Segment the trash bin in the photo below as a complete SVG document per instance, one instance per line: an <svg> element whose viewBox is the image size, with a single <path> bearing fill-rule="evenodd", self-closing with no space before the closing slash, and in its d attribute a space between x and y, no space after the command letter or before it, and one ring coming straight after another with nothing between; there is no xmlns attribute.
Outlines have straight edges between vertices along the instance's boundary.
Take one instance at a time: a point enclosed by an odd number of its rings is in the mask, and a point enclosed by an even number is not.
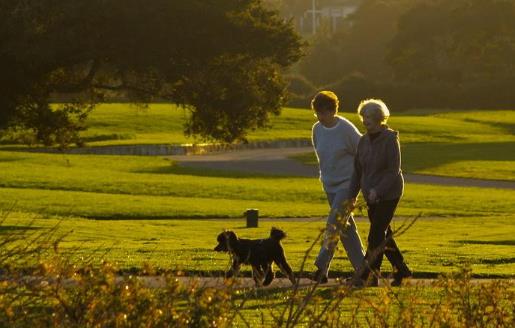
<svg viewBox="0 0 515 328"><path fill-rule="evenodd" d="M244 214L245 214L246 218L246 224L247 228L256 227L258 227L258 222L259 210L257 209L247 209Z"/></svg>

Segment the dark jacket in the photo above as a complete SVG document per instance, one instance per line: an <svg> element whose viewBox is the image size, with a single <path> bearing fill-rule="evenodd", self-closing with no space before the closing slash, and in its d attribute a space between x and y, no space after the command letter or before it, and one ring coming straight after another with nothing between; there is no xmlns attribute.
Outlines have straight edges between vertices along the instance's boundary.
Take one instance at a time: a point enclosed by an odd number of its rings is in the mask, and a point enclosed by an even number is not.
<svg viewBox="0 0 515 328"><path fill-rule="evenodd" d="M366 201L371 189L375 189L379 200L393 200L401 197L403 193L404 183L401 168L401 157L399 140L397 131L391 130L386 125L375 139L371 140L368 133L361 137L358 146L357 153L354 163L354 172L350 186L350 198L356 197L360 189Z"/></svg>

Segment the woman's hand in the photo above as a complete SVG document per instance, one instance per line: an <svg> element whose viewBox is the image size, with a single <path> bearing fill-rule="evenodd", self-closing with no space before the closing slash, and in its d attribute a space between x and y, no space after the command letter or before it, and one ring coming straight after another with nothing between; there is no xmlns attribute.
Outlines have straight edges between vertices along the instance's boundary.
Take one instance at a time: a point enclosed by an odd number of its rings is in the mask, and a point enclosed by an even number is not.
<svg viewBox="0 0 515 328"><path fill-rule="evenodd" d="M357 199L355 196L354 198L350 198L349 201L349 205L351 210L353 210L355 207Z"/></svg>
<svg viewBox="0 0 515 328"><path fill-rule="evenodd" d="M377 203L379 200L377 196L377 191L376 193L375 189L370 189L368 199L369 203Z"/></svg>

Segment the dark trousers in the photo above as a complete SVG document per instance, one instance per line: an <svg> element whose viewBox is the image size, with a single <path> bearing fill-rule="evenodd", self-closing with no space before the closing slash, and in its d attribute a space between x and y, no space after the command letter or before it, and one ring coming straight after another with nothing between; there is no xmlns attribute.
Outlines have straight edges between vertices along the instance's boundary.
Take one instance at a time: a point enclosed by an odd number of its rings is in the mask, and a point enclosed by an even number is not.
<svg viewBox="0 0 515 328"><path fill-rule="evenodd" d="M390 226L396 207L400 199L391 200L381 201L375 204L368 204L368 215L370 222L370 229L368 237L368 245L365 257L369 267L372 271L379 271L382 263L383 255L385 255L396 271L403 270L405 266L403 257L395 241L392 237L392 231ZM366 279L370 273L369 269L365 269L363 273L362 278Z"/></svg>

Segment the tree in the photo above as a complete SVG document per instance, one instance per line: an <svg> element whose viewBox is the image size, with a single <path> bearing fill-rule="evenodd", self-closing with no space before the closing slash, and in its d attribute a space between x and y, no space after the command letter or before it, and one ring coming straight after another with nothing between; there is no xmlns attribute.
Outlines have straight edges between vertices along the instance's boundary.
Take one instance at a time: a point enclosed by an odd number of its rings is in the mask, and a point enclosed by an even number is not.
<svg viewBox="0 0 515 328"><path fill-rule="evenodd" d="M388 60L394 70L397 79L401 81L414 82L412 81L439 83L443 82L457 85L473 83L481 83L514 79L515 73L515 2L511 0L462 0L444 1L440 0L421 4L406 13L400 20L398 33L392 42Z"/></svg>
<svg viewBox="0 0 515 328"><path fill-rule="evenodd" d="M335 82L350 75L361 75L370 79L390 79L393 72L385 60L389 44L397 32L397 24L399 17L419 0L363 0L357 11L345 20L345 24L341 24L339 28L333 35L321 29L319 34L314 37L313 44L307 55L300 63L301 72L314 83L321 85Z"/></svg>
<svg viewBox="0 0 515 328"><path fill-rule="evenodd" d="M63 2L58 0L0 0L0 89L0 128L17 126L34 130L38 139L46 144L76 142L88 112L107 95L114 93L137 103L147 103L157 99L162 99L183 105L191 111L191 119L185 127L185 131L203 138L228 142L245 139L246 131L265 125L270 114L277 114L285 99L285 85L281 78L281 71L300 58L302 42L291 26L282 20L276 12L263 8L260 0L196 0L180 1L158 0L80 0ZM62 106L51 106L50 101L55 94L74 94L74 100Z"/></svg>

